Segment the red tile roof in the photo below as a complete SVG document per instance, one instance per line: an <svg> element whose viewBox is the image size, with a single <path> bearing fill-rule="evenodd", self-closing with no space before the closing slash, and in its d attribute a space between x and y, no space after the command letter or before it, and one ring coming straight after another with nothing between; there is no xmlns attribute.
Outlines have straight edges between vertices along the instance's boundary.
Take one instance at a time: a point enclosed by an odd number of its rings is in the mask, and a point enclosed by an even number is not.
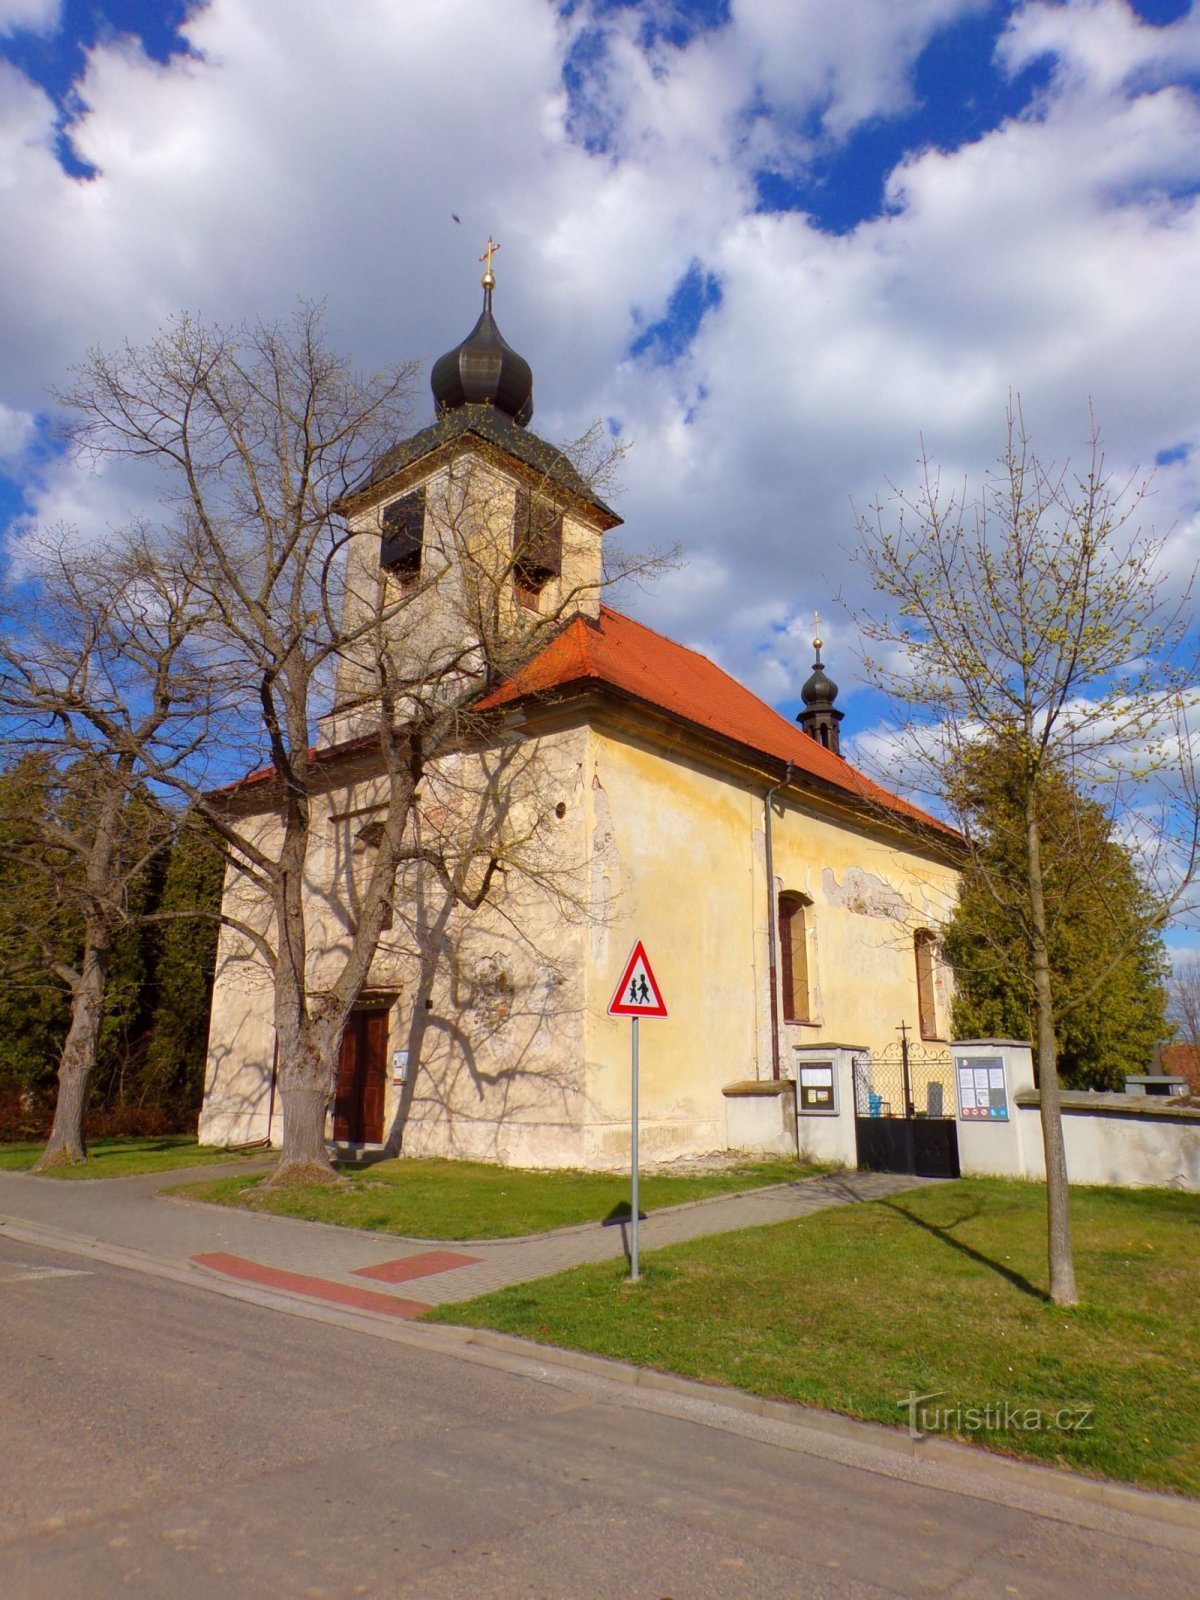
<svg viewBox="0 0 1200 1600"><path fill-rule="evenodd" d="M768 757L792 764L798 772L872 805L880 805L908 819L926 823L945 835L957 836L942 823L879 786L818 743L702 655L603 605L598 625L577 617L512 679L483 699L481 709L496 708L528 697L593 686L608 687Z"/></svg>

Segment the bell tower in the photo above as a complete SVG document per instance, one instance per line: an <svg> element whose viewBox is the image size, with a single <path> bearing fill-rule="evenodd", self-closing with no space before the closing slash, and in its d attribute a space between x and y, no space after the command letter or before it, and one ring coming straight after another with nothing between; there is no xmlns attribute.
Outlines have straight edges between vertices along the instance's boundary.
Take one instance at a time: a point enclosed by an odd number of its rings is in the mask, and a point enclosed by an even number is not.
<svg viewBox="0 0 1200 1600"><path fill-rule="evenodd" d="M371 644L370 621L377 615L405 675L435 677L477 651L494 659L497 641L510 640L515 649L578 615L598 618L602 567L602 534L622 520L597 496L567 454L527 430L533 414L532 367L502 336L493 315L495 241L490 239L483 255L483 309L467 337L436 360L430 372L435 421L388 451L342 505L352 529L346 556L345 630L350 641L338 665L335 711L322 721L321 743L338 742L361 731L364 719L353 714L377 694L379 637Z"/></svg>

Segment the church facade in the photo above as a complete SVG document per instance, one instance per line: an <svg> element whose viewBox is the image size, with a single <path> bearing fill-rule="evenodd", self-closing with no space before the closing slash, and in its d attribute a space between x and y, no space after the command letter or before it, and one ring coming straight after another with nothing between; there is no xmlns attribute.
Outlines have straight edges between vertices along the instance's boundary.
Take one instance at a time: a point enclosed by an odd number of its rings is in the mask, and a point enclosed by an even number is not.
<svg viewBox="0 0 1200 1600"><path fill-rule="evenodd" d="M347 607L390 584L400 594L438 559L447 578L419 615L406 616L414 648L429 653L461 614L462 566L484 547L508 552L502 585L512 617L552 616L556 623L532 654L479 694L462 748L441 759L416 824L439 833L470 827L481 796L502 795L510 869L475 909L410 876L398 879L394 913L347 1031L328 1133L341 1144L539 1166L622 1167L630 1154L630 1024L607 1011L635 939L644 943L669 1014L641 1026L640 1149L648 1164L745 1144L736 1107L761 1091L783 1110L774 1148L807 1147L789 1090L804 1062L838 1048L885 1052L902 1022L927 1042L948 1039L948 983L936 960L935 929L954 899L955 835L857 772L840 754L837 691L817 655L798 727L703 657L602 603L602 538L619 520L558 452L528 432L533 378L492 320L490 266L483 314L469 338L434 365L435 424L395 448L348 503ZM313 991L343 946L359 862L369 847L380 788L358 718L369 676L349 651L314 756L321 773L307 883ZM200 1139L210 1143L280 1141L270 974L230 926L219 941ZM469 554L446 532L466 503L478 507ZM253 918L244 887L230 879L227 910ZM253 823L269 836L274 820L265 805ZM254 812L251 784L236 803Z"/></svg>

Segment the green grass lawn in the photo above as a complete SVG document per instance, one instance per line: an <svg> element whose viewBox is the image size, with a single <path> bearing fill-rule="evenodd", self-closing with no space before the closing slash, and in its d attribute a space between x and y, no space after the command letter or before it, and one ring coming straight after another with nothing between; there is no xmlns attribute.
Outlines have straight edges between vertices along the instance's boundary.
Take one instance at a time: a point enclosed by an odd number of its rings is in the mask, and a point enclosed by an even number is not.
<svg viewBox="0 0 1200 1600"><path fill-rule="evenodd" d="M46 1176L69 1179L93 1179L126 1176L246 1159L245 1153L232 1153L224 1149L199 1145L194 1135L173 1135L152 1137L99 1139L88 1143L88 1162L81 1165L55 1167ZM45 1148L45 1141L0 1145L0 1171L29 1171Z"/></svg>
<svg viewBox="0 0 1200 1600"><path fill-rule="evenodd" d="M177 1187L171 1193L211 1203L244 1206L276 1214L422 1238L477 1239L508 1237L600 1220L629 1197L629 1175L560 1171L535 1171L477 1163L437 1159L401 1159L343 1171L345 1182L336 1186L298 1185L278 1190L264 1188L258 1177L227 1177ZM640 1182L641 1209L645 1210L802 1177L818 1170L792 1161L752 1162L707 1173L645 1175Z"/></svg>
<svg viewBox="0 0 1200 1600"><path fill-rule="evenodd" d="M1045 1194L1041 1185L966 1179L774 1226L713 1237L649 1253L640 1285L627 1283L624 1261L587 1267L433 1312L429 1319L494 1329L894 1425L905 1422L900 1396L941 1392L926 1405L944 1410L1016 1407L1022 1423L981 1429L940 1417L930 1430L1095 1474L1200 1495L1200 1196L1163 1191L1076 1190L1071 1199L1082 1306L1058 1310L1046 1299ZM1087 1426L1063 1431L1051 1423L1075 1407L1092 1408Z"/></svg>

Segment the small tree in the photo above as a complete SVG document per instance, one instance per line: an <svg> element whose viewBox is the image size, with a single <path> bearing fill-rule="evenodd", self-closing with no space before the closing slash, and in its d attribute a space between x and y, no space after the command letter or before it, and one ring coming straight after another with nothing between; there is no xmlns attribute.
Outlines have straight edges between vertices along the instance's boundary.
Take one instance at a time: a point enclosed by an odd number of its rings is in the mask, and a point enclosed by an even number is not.
<svg viewBox="0 0 1200 1600"><path fill-rule="evenodd" d="M1042 463L1032 450L1018 409L1009 411L1005 450L977 499L945 490L926 459L919 494L896 498L860 521L861 561L886 603L882 612L859 619L869 645L868 676L904 710L898 733L914 785L943 799L963 834L971 869L999 916L1004 906L1016 917L1029 964L1046 1165L1050 1296L1056 1305L1077 1303L1061 1108L1052 934L1045 837L1047 791L1064 779L1080 790L1104 789L1110 814L1133 825L1148 773L1174 763L1174 776L1156 832L1174 843L1153 865L1171 877L1158 879L1148 923L1160 927L1192 878L1196 856L1197 811L1194 781L1179 714L1190 676L1177 664L1187 607L1170 599L1157 565L1160 547L1132 528L1142 492L1110 481L1094 431L1088 463L1081 474ZM961 779L980 740L1003 749L1023 845L1018 883L1000 882L987 853L987 833Z"/></svg>
<svg viewBox="0 0 1200 1600"><path fill-rule="evenodd" d="M201 576L210 681L223 709L220 744L228 767L258 775L215 794L177 764L168 775L220 841L234 876L224 916L271 974L284 1137L274 1182L333 1177L323 1136L342 1038L385 928L393 923L398 873L411 895L413 873L429 876L454 904L478 908L506 875L547 870L514 789L528 782L529 757L516 737L496 742L496 721L477 715L475 703L558 631L576 596L518 614L512 598L523 551L514 547L511 513L504 538L470 474L450 475L438 510L442 555L413 581L384 581L378 554L356 564L348 505L403 431L412 368L363 377L324 345L318 314L309 308L289 324L225 331L182 318L146 348L92 354L64 401L77 412L77 441L95 453L148 459L162 471L178 500L177 541ZM372 787L372 822L344 843L351 870L343 938L311 986L313 903L304 886L326 769L313 744L318 718L331 709L336 684ZM486 759L455 763L461 753L487 751Z"/></svg>
<svg viewBox="0 0 1200 1600"><path fill-rule="evenodd" d="M1174 1042L1184 1047L1185 1059L1180 1069L1188 1080L1191 1091L1200 1095L1200 958L1194 955L1185 955L1174 958L1168 986L1168 1018L1174 1030Z"/></svg>
<svg viewBox="0 0 1200 1600"><path fill-rule="evenodd" d="M1126 1072L1143 1070L1165 1033L1165 955L1155 925L1159 909L1141 879L1130 851L1112 838L1111 819L1099 804L1078 794L1063 775L1048 770L1038 799L1059 1075L1065 1087L1122 1090ZM1026 843L1023 816L1006 751L982 743L966 752L967 763L956 787L955 812L970 816L977 849L966 858L954 911L941 930L941 950L955 973L953 1027L956 1038L1033 1037L1036 1033L1035 1000L1025 918Z"/></svg>
<svg viewBox="0 0 1200 1600"><path fill-rule="evenodd" d="M106 992L120 932L142 916L144 875L169 842L175 821L147 786L147 780L176 770L204 747L208 687L189 654L200 616L186 572L155 557L139 529L127 539L84 551L66 534L26 541L20 571L10 579L0 631L0 713L4 740L11 751L33 757L42 776L45 804L26 815L16 842L45 887L40 903L57 907L74 921L80 943L70 955L47 944L43 959L70 994L70 1020L60 1058L54 1122L39 1168L85 1160L84 1114L101 1038Z"/></svg>

